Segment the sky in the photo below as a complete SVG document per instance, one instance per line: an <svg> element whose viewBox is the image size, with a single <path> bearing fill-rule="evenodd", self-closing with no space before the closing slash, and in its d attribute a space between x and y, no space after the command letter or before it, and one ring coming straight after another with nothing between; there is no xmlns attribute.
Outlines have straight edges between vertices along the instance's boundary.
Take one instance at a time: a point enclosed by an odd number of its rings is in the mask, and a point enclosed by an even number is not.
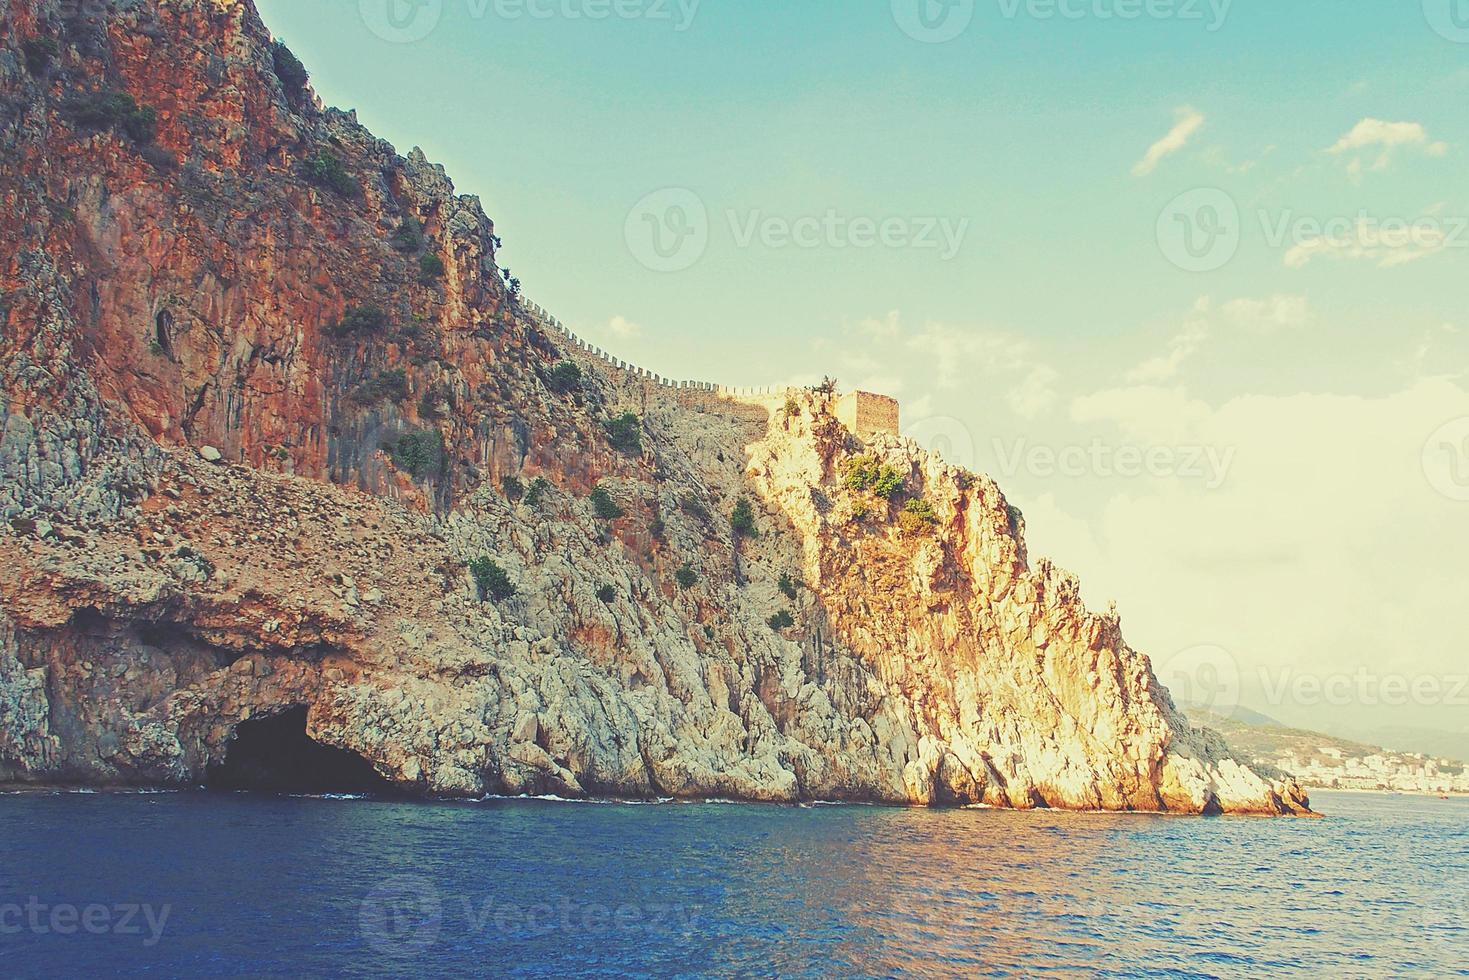
<svg viewBox="0 0 1469 980"><path fill-rule="evenodd" d="M1026 515L1032 551L1077 574L1094 609L1117 602L1126 635L1181 698L1407 748L1469 755L1469 661L1464 628L1469 515L1469 0L802 0L256 0L267 23L310 67L317 92L405 151L416 144L486 206L524 291L588 340L664 376L742 385L810 383L824 376L901 399L906 434L996 479Z"/></svg>

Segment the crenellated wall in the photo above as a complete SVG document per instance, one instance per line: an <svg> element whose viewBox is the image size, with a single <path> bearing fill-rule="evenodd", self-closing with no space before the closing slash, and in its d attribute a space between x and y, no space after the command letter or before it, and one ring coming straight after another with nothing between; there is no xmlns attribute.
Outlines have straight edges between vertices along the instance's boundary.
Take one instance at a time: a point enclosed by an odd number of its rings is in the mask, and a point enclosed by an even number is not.
<svg viewBox="0 0 1469 980"><path fill-rule="evenodd" d="M618 382L639 381L677 395L681 404L708 404L721 400L737 400L755 403L782 402L804 390L793 386L769 386L737 387L702 381L672 380L627 362L583 340L538 304L521 297L518 302L523 313L543 329L557 336L570 347L572 352L594 361Z"/></svg>

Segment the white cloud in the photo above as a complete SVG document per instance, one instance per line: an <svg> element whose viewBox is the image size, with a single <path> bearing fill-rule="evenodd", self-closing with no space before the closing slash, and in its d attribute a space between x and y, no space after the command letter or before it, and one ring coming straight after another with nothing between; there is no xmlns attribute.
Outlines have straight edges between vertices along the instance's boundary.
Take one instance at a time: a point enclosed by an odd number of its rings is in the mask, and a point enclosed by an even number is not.
<svg viewBox="0 0 1469 980"><path fill-rule="evenodd" d="M613 317L608 325L609 332L618 339L625 340L635 339L643 334L643 328L638 324L633 322L622 316L618 315Z"/></svg>
<svg viewBox="0 0 1469 980"><path fill-rule="evenodd" d="M1447 155L1448 145L1441 141L1432 141L1424 125L1414 122L1388 122L1373 118L1365 118L1326 152L1337 155L1376 149L1381 151L1371 168L1377 172L1389 168L1396 151L1404 148L1417 150L1435 158ZM1356 176L1362 172L1364 162L1358 155L1348 165L1349 172Z"/></svg>
<svg viewBox="0 0 1469 980"><path fill-rule="evenodd" d="M1204 402L1191 399L1183 387L1166 387L1151 385L1137 385L1128 387L1106 389L1074 398L1070 405L1071 420L1080 424L1108 423L1117 426L1127 438L1161 444L1174 444L1192 439L1197 429L1209 416L1211 410Z"/></svg>
<svg viewBox="0 0 1469 980"><path fill-rule="evenodd" d="M1028 348L1025 342L996 332L973 329L963 329L937 323L927 325L922 331L909 337L906 342L907 348L925 355L930 359L937 385L948 388L958 387L963 369L989 375L1020 372L1028 366Z"/></svg>
<svg viewBox="0 0 1469 980"><path fill-rule="evenodd" d="M1314 315L1306 296L1300 295L1275 295L1265 299L1254 299L1242 298L1228 302L1221 308L1224 316L1234 325L1266 333L1303 327L1313 321Z"/></svg>
<svg viewBox="0 0 1469 980"><path fill-rule="evenodd" d="M1204 125L1205 117L1191 107L1184 106L1177 110L1177 122L1167 135L1153 144L1144 156L1132 169L1133 176L1142 177L1152 174L1164 158L1182 149L1193 135Z"/></svg>
<svg viewBox="0 0 1469 980"><path fill-rule="evenodd" d="M1004 405L1021 418L1035 419L1056 403L1055 385L1060 373L1036 357L1029 342L1001 330L931 322L914 331L907 328L896 310L878 318L869 318L845 327L855 344L839 357L843 377L864 377L862 384L872 390L896 395L905 379L925 395L907 416L920 419L933 413L933 400L929 395L935 390L973 391L980 382L987 391L1003 394Z"/></svg>
<svg viewBox="0 0 1469 980"><path fill-rule="evenodd" d="M1209 297L1202 297L1196 304L1191 317L1185 324L1184 328L1169 341L1165 353L1148 359L1125 374L1127 382L1137 384L1162 382L1176 377L1183 364L1202 346L1209 336L1209 325L1206 317L1210 307Z"/></svg>
<svg viewBox="0 0 1469 980"><path fill-rule="evenodd" d="M1041 364L1033 367L1020 383L1013 387L1007 394L1007 402L1013 411L1019 416L1026 419L1034 419L1040 416L1055 403L1057 396L1054 385L1059 378L1059 373L1048 365Z"/></svg>

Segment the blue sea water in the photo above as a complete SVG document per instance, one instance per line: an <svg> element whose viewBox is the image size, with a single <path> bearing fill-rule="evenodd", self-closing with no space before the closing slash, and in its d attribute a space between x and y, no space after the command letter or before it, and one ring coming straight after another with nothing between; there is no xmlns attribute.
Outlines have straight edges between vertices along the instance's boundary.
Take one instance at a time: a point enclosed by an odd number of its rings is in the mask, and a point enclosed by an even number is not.
<svg viewBox="0 0 1469 980"><path fill-rule="evenodd" d="M1067 813L703 804L622 805L524 801L436 804L218 794L26 794L0 796L0 976L612 976L651 975L826 976L1469 976L1469 800L1321 793L1315 799L1326 820L1083 815Z"/></svg>

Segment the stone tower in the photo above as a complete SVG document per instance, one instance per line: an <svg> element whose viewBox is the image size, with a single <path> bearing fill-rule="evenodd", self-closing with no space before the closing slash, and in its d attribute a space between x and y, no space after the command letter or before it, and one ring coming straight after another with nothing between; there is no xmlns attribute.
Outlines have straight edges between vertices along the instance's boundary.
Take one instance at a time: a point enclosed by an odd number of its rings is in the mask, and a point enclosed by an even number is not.
<svg viewBox="0 0 1469 980"><path fill-rule="evenodd" d="M836 416L848 429L860 439L867 439L879 434L899 435L899 405L897 400L884 396L856 390L841 397L836 406Z"/></svg>

